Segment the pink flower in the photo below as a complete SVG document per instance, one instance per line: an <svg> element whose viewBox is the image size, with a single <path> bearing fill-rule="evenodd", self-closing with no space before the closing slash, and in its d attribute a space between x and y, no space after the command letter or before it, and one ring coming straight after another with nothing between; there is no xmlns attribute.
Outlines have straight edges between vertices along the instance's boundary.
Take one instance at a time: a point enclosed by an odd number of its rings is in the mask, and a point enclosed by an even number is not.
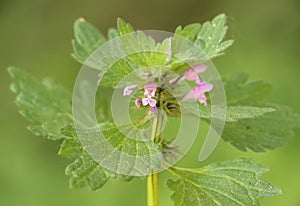
<svg viewBox="0 0 300 206"><path fill-rule="evenodd" d="M149 104L151 107L155 107L157 101L154 99L151 98L155 96L156 90L157 88L155 83L151 82L147 83L144 87L144 95L147 97L142 99L143 106L145 106Z"/></svg>
<svg viewBox="0 0 300 206"><path fill-rule="evenodd" d="M157 109L156 107L151 107L150 110L152 113L156 113Z"/></svg>
<svg viewBox="0 0 300 206"><path fill-rule="evenodd" d="M143 106L145 106L149 104L152 108L153 107L156 105L156 101L154 98L153 100L151 96L149 96L147 97L142 99Z"/></svg>
<svg viewBox="0 0 300 206"><path fill-rule="evenodd" d="M137 99L136 98L135 103L137 106L141 104L143 102L139 99Z"/></svg>
<svg viewBox="0 0 300 206"><path fill-rule="evenodd" d="M194 80L196 81L200 79L198 73L200 73L204 72L207 68L207 66L203 64L198 64L186 70L183 76L183 81L184 79L193 81Z"/></svg>
<svg viewBox="0 0 300 206"><path fill-rule="evenodd" d="M155 97L156 89L157 88L155 83L151 82L147 83L144 87L144 91L145 89L144 95L148 97L149 96L153 97L154 95Z"/></svg>
<svg viewBox="0 0 300 206"><path fill-rule="evenodd" d="M148 79L152 77L152 75L153 74L149 73L146 75L146 79Z"/></svg>
<svg viewBox="0 0 300 206"><path fill-rule="evenodd" d="M123 96L127 96L132 94L132 89L138 86L136 85L130 85L126 87L125 87L123 92Z"/></svg>
<svg viewBox="0 0 300 206"><path fill-rule="evenodd" d="M194 81L197 83L201 80L198 74L198 73L202 73L202 72L206 71L207 67L206 65L202 64L197 64L186 70L182 77L180 79L176 78L170 80L169 83L172 84L176 82L179 83L183 81L183 80L187 80Z"/></svg>
<svg viewBox="0 0 300 206"><path fill-rule="evenodd" d="M201 103L205 105L207 105L207 99L205 95L205 92L208 92L212 90L213 86L213 85L200 80L198 81L199 85L195 87L187 94L183 97L182 101L185 101L189 99L195 99L199 101Z"/></svg>

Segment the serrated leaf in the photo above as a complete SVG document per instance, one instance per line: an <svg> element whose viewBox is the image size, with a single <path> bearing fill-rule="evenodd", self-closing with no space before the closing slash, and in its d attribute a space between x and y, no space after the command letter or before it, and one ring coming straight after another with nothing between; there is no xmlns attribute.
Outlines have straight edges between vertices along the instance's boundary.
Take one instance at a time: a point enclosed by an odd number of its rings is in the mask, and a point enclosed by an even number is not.
<svg viewBox="0 0 300 206"><path fill-rule="evenodd" d="M96 128L84 128L81 132L81 139L80 139L87 151L93 151L94 155L98 157L97 161L101 161L102 164L111 166L109 167L117 173L128 174L132 174L142 176L150 170L160 167L162 160L162 155L157 145L151 141L146 132L135 127L130 124L121 124L117 126L113 123L107 123L109 122L99 124L100 131ZM101 134L105 138L99 138Z"/></svg>
<svg viewBox="0 0 300 206"><path fill-rule="evenodd" d="M68 165L65 172L70 178L69 182L70 188L82 188L88 186L93 190L95 190L101 188L110 178L109 172L92 159L90 156L85 153L84 154L77 158L72 164Z"/></svg>
<svg viewBox="0 0 300 206"><path fill-rule="evenodd" d="M108 39L111 40L118 37L118 31L114 28L110 28L108 31Z"/></svg>
<svg viewBox="0 0 300 206"><path fill-rule="evenodd" d="M241 120L235 123L235 122L226 123L222 136L223 139L231 144L240 150L245 151L249 149L255 152L263 152L267 149L275 149L282 146L286 144L288 139L294 136L294 132L293 129L300 127L300 116L294 112L290 108L283 106L273 106L277 111L269 113L254 119L249 119Z"/></svg>
<svg viewBox="0 0 300 206"><path fill-rule="evenodd" d="M128 23L123 20L124 19L118 18L117 23L117 29L119 33L120 36L134 32L135 32L134 28Z"/></svg>
<svg viewBox="0 0 300 206"><path fill-rule="evenodd" d="M139 31L125 35L119 38L116 45L112 45L117 47L121 47L122 51L126 57L116 60L112 58L108 58L103 60L107 65L111 65L106 72L101 80L101 86L110 87L116 87L127 86L131 84L139 84L145 82L147 73L156 72L158 67L162 67L166 62L166 58L168 55L164 53L167 48L167 41L165 41L161 44L156 44L155 40L150 37L143 32ZM127 82L123 79L130 74L131 82L127 77ZM122 85L118 85L121 81Z"/></svg>
<svg viewBox="0 0 300 206"><path fill-rule="evenodd" d="M213 118L221 119L223 118L227 122L235 122L240 120L245 119L255 118L263 115L266 113L274 112L275 110L274 108L268 107L263 107L243 106L227 106L226 111L227 112L225 112L225 108L223 108L215 106L211 107L207 106L199 105L199 109L198 111L200 116L199 117L204 119L208 121ZM194 108L192 112L189 107L186 112L191 112L194 114L197 114ZM225 118L223 117L220 117L224 112L225 114ZM212 111L213 108L213 113Z"/></svg>
<svg viewBox="0 0 300 206"><path fill-rule="evenodd" d="M196 45L197 45L206 53L207 57L212 58L216 56L221 55L223 51L227 48L232 45L233 41L234 40L228 40L224 42L222 42L224 38L228 28L225 24L226 22L226 16L223 14L221 14L216 17L210 22L209 21L204 23L201 27L200 32L199 32L195 41Z"/></svg>
<svg viewBox="0 0 300 206"><path fill-rule="evenodd" d="M264 81L260 80L253 81L249 81L249 75L248 75L244 73L236 73L230 76L231 77L224 78L223 83L226 94L226 100L228 105L248 105L257 106L257 103L262 100L270 93L271 89L271 85L268 83Z"/></svg>
<svg viewBox="0 0 300 206"><path fill-rule="evenodd" d="M178 35L189 40L194 42L200 30L201 25L197 23L193 23L195 24L191 24L184 27L180 26L177 27L175 31L175 36Z"/></svg>
<svg viewBox="0 0 300 206"><path fill-rule="evenodd" d="M20 110L21 114L34 124L28 128L36 135L44 136L51 140L65 139L64 140L61 145L59 152L61 156L69 158L76 158L75 162L68 166L66 174L70 175L70 186L78 188L79 187L89 186L94 190L100 188L110 177L128 181L133 177L121 176L110 172L103 168L96 162L84 151L75 131L71 114L71 93L70 93L54 82L47 79L41 83L30 76L25 72L19 69L12 67L8 68L8 69L10 75L14 78L14 82L11 87L12 91L17 94L16 102Z"/></svg>
<svg viewBox="0 0 300 206"><path fill-rule="evenodd" d="M279 189L273 186L260 177L269 170L267 168L247 159L239 159L237 160L214 163L199 169L195 169L173 168L169 170L174 176L178 177L178 181L169 180L167 184L169 188L173 191L172 198L176 206L218 206L222 205L239 206L260 205L258 201L261 198L267 198L276 196L282 193Z"/></svg>
<svg viewBox="0 0 300 206"><path fill-rule="evenodd" d="M94 26L87 22L82 18L79 19L74 22L74 32L75 38L72 42L73 50L73 57L78 61L83 64L93 52L96 49L103 44L106 40L103 34L94 27Z"/></svg>
<svg viewBox="0 0 300 206"><path fill-rule="evenodd" d="M65 128L62 129L62 133L67 137L63 142L60 147L59 154L60 155L67 158L75 158L74 162L67 166L66 171L66 175L70 176L69 182L70 188L78 188L89 187L93 190L96 190L102 187L109 179L114 178L125 181L129 181L134 177L130 176L118 175L108 170L103 167L88 155L83 148L76 134L75 129L71 124Z"/></svg>
<svg viewBox="0 0 300 206"><path fill-rule="evenodd" d="M167 55L168 54L160 53L163 52L157 49L160 48L152 37L141 31L138 31L125 36L124 36L120 39L121 43L121 47L123 51L126 55L126 58L133 64L137 65L141 67L161 66L166 63L166 59Z"/></svg>
<svg viewBox="0 0 300 206"><path fill-rule="evenodd" d="M17 95L16 99L16 103L19 108L20 113L30 121L34 124L28 128L35 134L39 136L44 136L51 140L56 140L64 137L60 132L60 130L71 122L72 122L71 109L71 94L65 90L60 86L56 84L50 80L45 80L41 83L31 77L25 72L19 69L12 67L8 68L9 73L14 80L14 82L11 87L12 91Z"/></svg>
<svg viewBox="0 0 300 206"><path fill-rule="evenodd" d="M245 151L249 149L255 152L263 152L267 149L275 149L284 145L287 143L287 139L295 135L293 129L300 127L300 116L287 107L264 103L262 101L271 90L271 85L263 81L248 81L249 78L247 74L238 73L224 79L224 87L226 92L227 102L228 105L240 106L245 105L251 105L251 107L273 107L276 111L258 117L254 119L243 119L236 122L230 122L226 123L222 134L222 138L240 150Z"/></svg>

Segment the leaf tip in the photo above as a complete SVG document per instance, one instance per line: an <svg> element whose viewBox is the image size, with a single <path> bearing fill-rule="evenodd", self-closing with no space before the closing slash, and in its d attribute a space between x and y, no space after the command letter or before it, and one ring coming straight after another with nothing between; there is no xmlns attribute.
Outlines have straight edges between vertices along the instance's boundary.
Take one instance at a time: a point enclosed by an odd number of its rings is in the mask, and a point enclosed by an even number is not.
<svg viewBox="0 0 300 206"><path fill-rule="evenodd" d="M85 22L86 20L82 17L81 17L77 20L80 22Z"/></svg>

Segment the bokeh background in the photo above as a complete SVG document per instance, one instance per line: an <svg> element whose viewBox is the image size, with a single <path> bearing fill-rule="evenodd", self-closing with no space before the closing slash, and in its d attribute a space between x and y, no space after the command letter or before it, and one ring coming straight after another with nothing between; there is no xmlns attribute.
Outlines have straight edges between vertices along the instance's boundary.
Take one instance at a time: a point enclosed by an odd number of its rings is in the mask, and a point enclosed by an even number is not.
<svg viewBox="0 0 300 206"><path fill-rule="evenodd" d="M220 57L214 61L221 74L227 75L237 71L243 71L249 73L252 79L263 79L273 84L273 92L267 99L279 103L289 105L300 113L300 86L299 82L300 72L300 0L256 0L250 1L228 0L185 0L155 0L149 1L141 0L137 1L129 0L88 0L84 1L58 0L0 0L0 7L0 106L1 113L0 121L0 206L51 206L55 205L74 206L88 205L93 206L117 206L122 205L135 206L146 205L146 185L144 180L137 179L129 183L113 181L109 182L100 190L93 192L87 189L77 190L69 190L68 185L68 177L64 175L64 170L69 161L61 158L57 154L60 142L50 142L40 137L36 137L26 130L28 122L18 114L14 101L14 96L9 90L10 79L6 70L7 66L12 65L22 68L38 78L49 76L53 77L71 90L80 65L70 57L73 21L79 17L83 17L105 32L110 27L115 25L116 20L119 16L130 22L138 29L149 29L173 31L177 25L181 25L209 20L219 13L223 12L227 14L229 27L228 37L233 38L235 43L224 56ZM275 151L270 151L261 154L247 153L240 152L227 143L221 142L211 157L205 163L199 163L196 158L201 145L195 145L186 162L187 166L196 167L218 160L233 159L240 157L251 157L270 168L270 172L264 176L267 180L281 187L284 195L271 199L265 199L260 202L265 206L300 206L300 163L299 159L300 131L297 136L291 139L288 145ZM164 173L161 179L161 206L173 205L169 198L170 192L164 183L167 177Z"/></svg>

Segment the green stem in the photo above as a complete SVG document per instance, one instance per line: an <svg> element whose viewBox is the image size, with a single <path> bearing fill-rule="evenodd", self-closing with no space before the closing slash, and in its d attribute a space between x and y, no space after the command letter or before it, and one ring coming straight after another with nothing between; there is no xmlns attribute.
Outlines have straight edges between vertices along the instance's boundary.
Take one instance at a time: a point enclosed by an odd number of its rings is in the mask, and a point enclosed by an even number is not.
<svg viewBox="0 0 300 206"><path fill-rule="evenodd" d="M147 176L147 205L150 206L159 206L159 180L158 173L154 172L153 172ZM154 143L158 143L159 142L162 122L162 115L160 115L160 112L158 108L157 111L156 115L153 120L152 124L151 135L151 139Z"/></svg>

